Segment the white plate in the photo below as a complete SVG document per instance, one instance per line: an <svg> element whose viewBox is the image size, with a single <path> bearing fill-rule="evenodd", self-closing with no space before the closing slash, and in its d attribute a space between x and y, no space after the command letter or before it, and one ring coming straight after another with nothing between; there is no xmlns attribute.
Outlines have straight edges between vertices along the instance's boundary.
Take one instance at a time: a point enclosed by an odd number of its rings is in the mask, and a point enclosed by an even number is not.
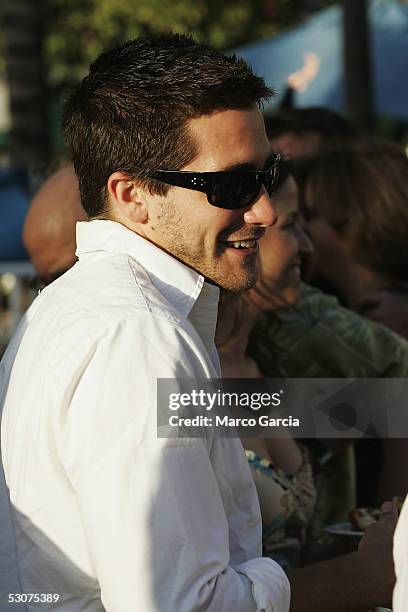
<svg viewBox="0 0 408 612"><path fill-rule="evenodd" d="M360 537L364 535L364 532L355 528L352 524L348 522L340 523L330 525L324 528L327 533L338 535L354 537Z"/></svg>

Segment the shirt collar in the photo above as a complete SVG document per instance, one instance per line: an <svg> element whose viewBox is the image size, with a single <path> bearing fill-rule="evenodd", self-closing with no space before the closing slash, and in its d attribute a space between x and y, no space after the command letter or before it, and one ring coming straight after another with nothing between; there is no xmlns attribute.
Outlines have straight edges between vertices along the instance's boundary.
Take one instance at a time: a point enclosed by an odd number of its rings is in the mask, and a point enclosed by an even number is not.
<svg viewBox="0 0 408 612"><path fill-rule="evenodd" d="M126 254L138 261L147 272L153 284L180 313L187 317L200 295L200 303L208 302L208 308L214 311L214 302L218 303L219 288L204 282L204 277L147 240L119 223L106 220L94 220L87 222L78 222L76 226L77 244L76 254L80 259L83 254L100 251ZM215 307L215 322L218 311Z"/></svg>
<svg viewBox="0 0 408 612"><path fill-rule="evenodd" d="M201 339L207 351L211 358L215 348L214 343L218 312L219 288L207 282L203 284L202 290L189 315L189 319L195 328Z"/></svg>

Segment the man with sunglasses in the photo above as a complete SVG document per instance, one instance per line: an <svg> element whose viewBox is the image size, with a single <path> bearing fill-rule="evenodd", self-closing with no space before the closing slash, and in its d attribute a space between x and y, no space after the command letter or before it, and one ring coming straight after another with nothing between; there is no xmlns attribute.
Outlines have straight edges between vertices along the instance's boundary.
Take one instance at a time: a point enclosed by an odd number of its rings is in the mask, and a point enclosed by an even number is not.
<svg viewBox="0 0 408 612"><path fill-rule="evenodd" d="M156 379L208 378L220 375L214 342L219 286L238 292L252 286L257 278L257 242L277 217L271 198L278 179L279 157L271 155L259 106L272 92L243 62L227 57L182 35L139 38L99 56L64 108L63 128L78 178L82 204L90 221L77 224L77 264L39 294L13 339L3 360L2 455L14 529L15 559L24 592L59 595L57 609L120 612L264 611L281 612L289 609L289 584L278 564L261 557L261 525L257 497L240 441L217 437L209 428L202 439L157 438Z"/></svg>

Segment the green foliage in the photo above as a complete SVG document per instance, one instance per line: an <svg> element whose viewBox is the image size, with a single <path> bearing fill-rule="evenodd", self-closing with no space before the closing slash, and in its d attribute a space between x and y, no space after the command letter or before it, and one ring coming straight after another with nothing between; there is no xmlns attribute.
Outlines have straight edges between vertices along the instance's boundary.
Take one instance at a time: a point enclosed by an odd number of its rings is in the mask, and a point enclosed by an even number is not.
<svg viewBox="0 0 408 612"><path fill-rule="evenodd" d="M228 48L272 35L300 19L304 13L305 0L211 0L48 0L47 16L46 55L49 67L50 84L57 88L72 84L85 74L91 61L104 49L116 43L142 34L172 31L190 33L199 40L208 42L219 48ZM329 4L322 0L321 5Z"/></svg>
<svg viewBox="0 0 408 612"><path fill-rule="evenodd" d="M189 33L198 40L206 42L218 48L227 49L271 36L293 25L314 11L333 3L333 0L42 0L46 5L45 39L44 44L50 90L51 118L51 138L55 152L62 153L63 143L59 129L59 118L63 101L67 90L87 73L89 65L103 50L117 43L145 34L173 31L181 33Z"/></svg>

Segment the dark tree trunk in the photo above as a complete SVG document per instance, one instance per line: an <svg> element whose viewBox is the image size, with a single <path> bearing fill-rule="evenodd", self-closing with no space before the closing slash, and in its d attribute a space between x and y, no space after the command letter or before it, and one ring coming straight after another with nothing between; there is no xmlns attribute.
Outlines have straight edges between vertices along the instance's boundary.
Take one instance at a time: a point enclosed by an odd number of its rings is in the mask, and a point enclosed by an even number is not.
<svg viewBox="0 0 408 612"><path fill-rule="evenodd" d="M343 0L344 16L344 68L346 103L347 113L352 121L362 133L369 134L373 131L374 121L374 113L370 42L367 0Z"/></svg>
<svg viewBox="0 0 408 612"><path fill-rule="evenodd" d="M48 161L49 151L48 102L43 52L43 0L2 0L1 16L3 23L6 75L9 90L12 127L10 147L10 157L12 165L22 168L43 168Z"/></svg>

